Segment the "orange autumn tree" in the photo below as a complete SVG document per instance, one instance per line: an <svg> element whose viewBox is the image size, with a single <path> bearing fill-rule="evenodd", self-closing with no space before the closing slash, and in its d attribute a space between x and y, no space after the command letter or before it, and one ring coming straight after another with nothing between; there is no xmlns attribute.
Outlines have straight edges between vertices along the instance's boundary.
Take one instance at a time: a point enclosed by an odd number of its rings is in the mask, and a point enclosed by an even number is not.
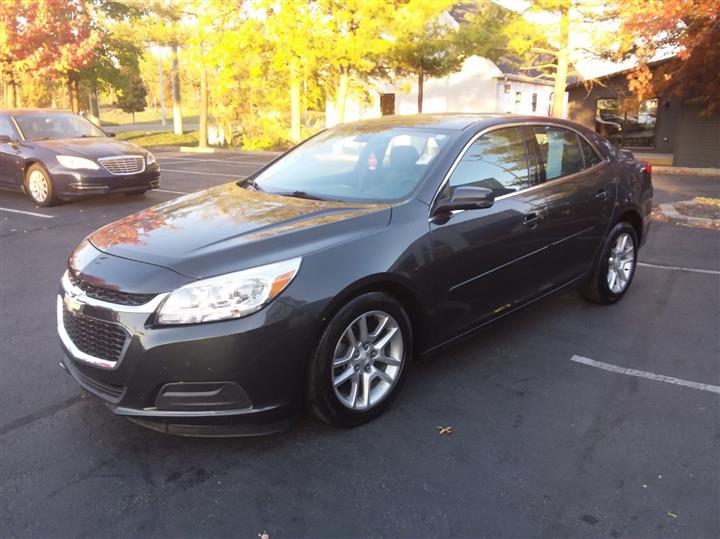
<svg viewBox="0 0 720 539"><path fill-rule="evenodd" d="M720 0L623 0L619 5L618 15L621 22L616 58L620 59L635 57L638 63L638 67L628 74L629 88L639 101L650 96L670 93L698 100L707 114L720 111ZM651 71L648 64L659 55L675 52L678 61L666 62Z"/></svg>
<svg viewBox="0 0 720 539"><path fill-rule="evenodd" d="M0 70L9 90L9 106L16 108L18 76L23 73L32 73L36 75L66 78L73 110L77 112L78 71L91 66L102 38L101 33L91 27L90 18L83 0L0 0Z"/></svg>

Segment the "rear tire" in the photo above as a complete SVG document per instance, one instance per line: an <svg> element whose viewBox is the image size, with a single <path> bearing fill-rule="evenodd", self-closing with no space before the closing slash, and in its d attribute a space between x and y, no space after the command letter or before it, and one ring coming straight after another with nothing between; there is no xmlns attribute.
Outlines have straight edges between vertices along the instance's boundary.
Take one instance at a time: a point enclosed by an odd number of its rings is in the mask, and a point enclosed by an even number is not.
<svg viewBox="0 0 720 539"><path fill-rule="evenodd" d="M25 175L24 186L26 195L38 206L47 207L55 205L59 203L59 199L54 195L54 187L49 173L40 164L35 163L28 168Z"/></svg>
<svg viewBox="0 0 720 539"><path fill-rule="evenodd" d="M412 329L410 320L402 305L392 297L380 292L370 292L352 299L335 314L324 329L310 361L307 385L308 404L312 414L324 422L343 427L353 427L375 419L387 409L400 390L412 353Z"/></svg>
<svg viewBox="0 0 720 539"><path fill-rule="evenodd" d="M615 225L606 238L592 273L586 282L580 289L580 295L590 302L601 304L610 304L615 303L623 297L631 285L637 263L638 246L639 244L636 232L633 226L627 222L620 222Z"/></svg>

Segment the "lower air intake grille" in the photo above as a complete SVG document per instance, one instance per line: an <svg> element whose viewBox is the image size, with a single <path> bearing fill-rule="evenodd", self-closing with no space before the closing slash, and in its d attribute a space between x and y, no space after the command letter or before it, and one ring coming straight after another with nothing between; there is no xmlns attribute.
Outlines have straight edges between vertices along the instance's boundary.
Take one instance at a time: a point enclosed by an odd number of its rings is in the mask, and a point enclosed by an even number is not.
<svg viewBox="0 0 720 539"><path fill-rule="evenodd" d="M121 356L128 336L125 331L120 325L81 315L74 315L63 308L63 325L69 337L78 349L91 356L109 361L118 361Z"/></svg>

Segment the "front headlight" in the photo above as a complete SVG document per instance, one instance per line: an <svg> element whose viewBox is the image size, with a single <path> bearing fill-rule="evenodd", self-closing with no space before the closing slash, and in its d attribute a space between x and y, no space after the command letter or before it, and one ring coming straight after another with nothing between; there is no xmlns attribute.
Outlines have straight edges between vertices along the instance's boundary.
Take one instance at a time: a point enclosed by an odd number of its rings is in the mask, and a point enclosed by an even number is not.
<svg viewBox="0 0 720 539"><path fill-rule="evenodd" d="M171 292L160 308L157 319L158 323L163 325L190 324L243 317L259 310L282 292L290 283L298 272L302 259L299 257L288 260L202 280L186 285Z"/></svg>
<svg viewBox="0 0 720 539"><path fill-rule="evenodd" d="M57 160L60 164L66 168L71 169L85 169L98 170L99 168L98 164L91 160L84 158L73 156L62 155L58 155Z"/></svg>
<svg viewBox="0 0 720 539"><path fill-rule="evenodd" d="M146 164L148 165L156 163L156 159L152 153L151 152L147 152L146 157Z"/></svg>

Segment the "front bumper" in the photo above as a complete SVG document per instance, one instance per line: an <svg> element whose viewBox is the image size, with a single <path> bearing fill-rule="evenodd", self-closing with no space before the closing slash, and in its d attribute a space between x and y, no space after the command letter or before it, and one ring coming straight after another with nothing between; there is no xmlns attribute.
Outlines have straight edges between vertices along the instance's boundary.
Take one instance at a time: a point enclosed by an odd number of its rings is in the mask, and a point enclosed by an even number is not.
<svg viewBox="0 0 720 539"><path fill-rule="evenodd" d="M301 411L305 363L311 349L312 321L297 310L277 300L258 312L241 319L197 325L162 327L153 325L154 312L166 295L161 294L146 304L134 307L107 303L85 296L64 278L57 300L57 328L66 356L61 365L85 390L102 399L113 412L153 429L175 434L201 436L260 435L284 430ZM108 343L124 334L124 343L112 349L117 356L107 357Z"/></svg>
<svg viewBox="0 0 720 539"><path fill-rule="evenodd" d="M160 169L156 166L145 169L142 173L123 175L115 175L102 171L71 171L60 168L51 171L54 187L59 198L69 199L97 195L120 193L137 193L160 187Z"/></svg>

